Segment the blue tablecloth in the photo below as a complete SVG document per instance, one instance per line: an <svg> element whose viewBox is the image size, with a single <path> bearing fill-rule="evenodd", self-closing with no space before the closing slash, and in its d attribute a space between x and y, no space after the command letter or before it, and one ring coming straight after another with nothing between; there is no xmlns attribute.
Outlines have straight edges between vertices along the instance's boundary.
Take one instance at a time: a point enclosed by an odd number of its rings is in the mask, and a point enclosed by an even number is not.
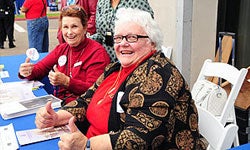
<svg viewBox="0 0 250 150"><path fill-rule="evenodd" d="M250 150L250 143L246 143L248 144L244 144L230 149L231 150Z"/></svg>
<svg viewBox="0 0 250 150"><path fill-rule="evenodd" d="M21 80L18 78L18 72L20 64L24 62L26 57L26 55L24 54L19 54L21 55L5 56L0 56L0 64L4 64L4 70L8 71L9 73L10 78L2 78L3 83L4 82L8 82L19 81ZM48 77L46 77L42 79L41 82L45 84L44 88L48 94L53 94L53 87L49 82ZM40 55L39 60L35 61L36 62L32 61L32 63L35 63L45 57L48 53L40 53Z"/></svg>
<svg viewBox="0 0 250 150"><path fill-rule="evenodd" d="M25 61L26 55L24 54L20 55L8 56L0 56L0 64L4 64L4 70L8 71L9 73L10 78L3 78L2 81L5 82L20 81L20 80L17 75L19 69L19 65L23 62ZM7 125L11 123L13 124L15 131L30 129L32 129L36 128L34 121L35 119L35 114L31 114L33 115L29 115L21 117L11 119L7 120L3 120L1 116L0 119L0 126ZM32 144L23 146L20 146L20 150L54 150L58 149L57 142L58 142L58 138L56 139L50 140L42 142ZM40 96L45 95L48 93L43 89L39 89L34 91L33 91L36 96ZM43 53L41 54L40 55L40 59L47 55L47 53Z"/></svg>

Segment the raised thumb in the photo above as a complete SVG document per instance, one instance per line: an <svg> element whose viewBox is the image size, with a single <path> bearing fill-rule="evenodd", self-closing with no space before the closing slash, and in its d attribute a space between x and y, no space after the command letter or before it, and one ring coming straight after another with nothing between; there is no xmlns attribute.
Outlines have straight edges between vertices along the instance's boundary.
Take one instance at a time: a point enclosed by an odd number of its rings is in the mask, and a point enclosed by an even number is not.
<svg viewBox="0 0 250 150"><path fill-rule="evenodd" d="M78 129L76 125L75 124L75 117L71 117L69 121L68 126L70 130L71 133L78 131Z"/></svg>
<svg viewBox="0 0 250 150"><path fill-rule="evenodd" d="M51 104L52 106L52 101L48 101L45 107L46 107L47 112L52 115L56 113L55 112L52 107Z"/></svg>
<svg viewBox="0 0 250 150"><path fill-rule="evenodd" d="M30 58L28 57L26 57L25 62L25 63L29 63L30 62Z"/></svg>
<svg viewBox="0 0 250 150"><path fill-rule="evenodd" d="M54 65L53 68L54 72L59 72L58 68L57 70L57 65Z"/></svg>

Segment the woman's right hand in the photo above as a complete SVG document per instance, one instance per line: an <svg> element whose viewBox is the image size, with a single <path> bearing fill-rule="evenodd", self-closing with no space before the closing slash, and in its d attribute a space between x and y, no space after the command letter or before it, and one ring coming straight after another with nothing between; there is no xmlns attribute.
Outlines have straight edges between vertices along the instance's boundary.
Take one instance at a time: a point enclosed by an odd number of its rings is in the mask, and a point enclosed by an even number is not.
<svg viewBox="0 0 250 150"><path fill-rule="evenodd" d="M26 77L30 75L31 75L32 71L34 67L34 64L30 63L30 58L27 57L24 63L21 64L19 68L19 72L21 76Z"/></svg>
<svg viewBox="0 0 250 150"><path fill-rule="evenodd" d="M58 115L53 109L51 105L52 103L50 100L46 105L45 107L41 108L37 111L35 121L36 127L40 129L49 127L56 126L57 124L58 119Z"/></svg>
<svg viewBox="0 0 250 150"><path fill-rule="evenodd" d="M63 73L62 73L58 70L56 65L54 65L53 70L55 71L50 71L48 77L50 81L50 82L53 86L62 85L66 87L70 86L69 85L70 79L70 77L66 75Z"/></svg>

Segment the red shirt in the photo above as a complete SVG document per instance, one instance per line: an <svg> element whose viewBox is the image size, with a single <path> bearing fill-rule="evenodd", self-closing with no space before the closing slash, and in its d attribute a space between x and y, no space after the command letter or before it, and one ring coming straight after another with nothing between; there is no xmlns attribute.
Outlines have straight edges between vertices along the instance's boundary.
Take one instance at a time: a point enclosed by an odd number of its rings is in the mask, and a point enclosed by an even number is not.
<svg viewBox="0 0 250 150"><path fill-rule="evenodd" d="M60 44L44 58L35 65L31 75L26 78L32 80L39 80L48 75L49 71L51 71L54 65L57 65L58 70L63 73L69 76L72 75L70 79L69 87L59 86L57 94L58 93L57 97L64 100L67 96L66 103L76 99L76 97L84 93L97 79L103 72L105 67L110 63L110 58L106 51L100 44L93 40L86 38L81 44L76 47L71 47L66 43ZM66 58L64 60L61 58ZM61 61L61 63L57 63Z"/></svg>
<svg viewBox="0 0 250 150"><path fill-rule="evenodd" d="M108 122L109 114L113 96L117 91L120 86L124 81L129 74L133 71L136 66L137 65L134 65L127 68L123 68L123 69L117 72L114 72L106 78L98 88L95 92L99 94L94 94L92 99L91 102L88 107L86 116L91 125L90 126L86 135L89 138L93 136L104 134L108 132Z"/></svg>
<svg viewBox="0 0 250 150"><path fill-rule="evenodd" d="M23 8L24 7L28 9L25 13L26 20L27 19L35 19L46 16L47 12L47 0L25 0L23 4ZM42 12L43 10L43 14Z"/></svg>
<svg viewBox="0 0 250 150"><path fill-rule="evenodd" d="M152 51L152 52L143 58L142 58L140 62L126 68L122 68L121 70L114 72L107 77L101 84L95 92L95 93L92 98L87 110L86 116L90 124L90 126L87 132L86 136L89 138L98 135L102 134L106 134L108 131L108 122L112 101L112 100L115 94L121 85L126 79L129 74L137 67L139 63L152 55L155 51Z"/></svg>

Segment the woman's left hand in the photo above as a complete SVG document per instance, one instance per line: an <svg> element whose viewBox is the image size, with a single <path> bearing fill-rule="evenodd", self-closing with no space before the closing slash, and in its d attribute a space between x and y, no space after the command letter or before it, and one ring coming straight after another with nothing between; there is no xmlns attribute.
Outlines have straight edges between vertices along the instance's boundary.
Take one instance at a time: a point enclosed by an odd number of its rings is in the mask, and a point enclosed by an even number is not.
<svg viewBox="0 0 250 150"><path fill-rule="evenodd" d="M68 87L69 85L70 77L69 77L63 73L62 73L57 69L56 64L53 68L54 71L50 71L48 77L50 81L50 82L53 86L62 85Z"/></svg>
<svg viewBox="0 0 250 150"><path fill-rule="evenodd" d="M84 149L86 145L87 141L87 137L80 132L74 122L75 118L73 116L69 121L68 128L69 126L70 132L69 134L64 134L60 137L60 141L58 143L59 149L62 150L77 150Z"/></svg>

